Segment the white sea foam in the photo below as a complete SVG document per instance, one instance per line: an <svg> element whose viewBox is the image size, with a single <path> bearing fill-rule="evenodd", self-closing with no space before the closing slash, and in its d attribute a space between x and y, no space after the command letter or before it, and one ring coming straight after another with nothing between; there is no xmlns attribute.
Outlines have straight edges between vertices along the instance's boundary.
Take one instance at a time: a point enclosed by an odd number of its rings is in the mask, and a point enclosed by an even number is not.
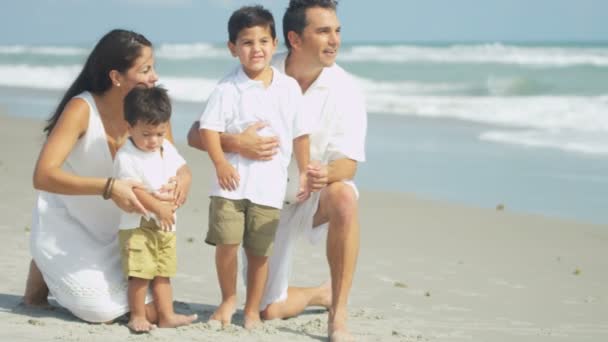
<svg viewBox="0 0 608 342"><path fill-rule="evenodd" d="M9 55L22 54L43 55L72 56L85 55L90 51L87 49L78 47L62 46L38 46L16 45L6 45L4 46L0 46L0 54L5 54Z"/></svg>
<svg viewBox="0 0 608 342"><path fill-rule="evenodd" d="M491 63L559 67L581 65L608 66L608 48L600 47L533 47L496 44L462 45L438 46L408 45L374 45L347 47L343 48L338 57L340 61L408 63L415 62L446 63Z"/></svg>
<svg viewBox="0 0 608 342"><path fill-rule="evenodd" d="M479 96L463 95L469 92L472 86L465 83L427 83L408 81L375 81L367 79L359 79L366 95L368 112L432 118L448 118L491 125L498 128L489 130L480 136L481 140L537 146L556 147L566 150L590 153L608 153L608 143L598 137L608 136L608 95L600 96L503 96L509 86L496 81L489 96ZM57 90L66 89L75 78L81 69L81 65L57 66L34 66L21 64L19 65L0 65L0 82L1 86ZM190 102L205 102L219 80L202 77L184 77L168 76L160 78L159 83L166 87L174 100Z"/></svg>
<svg viewBox="0 0 608 342"><path fill-rule="evenodd" d="M400 44L392 45L367 45L343 46L338 57L339 61L408 63L422 62L437 63L451 63L484 64L491 63L554 67L562 67L584 65L588 65L604 67L608 65L608 47L594 46L589 47L527 46L494 43L490 44L444 45L439 46L435 45ZM170 44L166 43L156 46L156 53L158 58L183 60L194 59L229 59L230 55L224 45L204 43ZM72 46L47 46L5 45L0 47L0 54L12 55L17 54L50 55L68 56L75 55L86 55L91 51L87 48Z"/></svg>

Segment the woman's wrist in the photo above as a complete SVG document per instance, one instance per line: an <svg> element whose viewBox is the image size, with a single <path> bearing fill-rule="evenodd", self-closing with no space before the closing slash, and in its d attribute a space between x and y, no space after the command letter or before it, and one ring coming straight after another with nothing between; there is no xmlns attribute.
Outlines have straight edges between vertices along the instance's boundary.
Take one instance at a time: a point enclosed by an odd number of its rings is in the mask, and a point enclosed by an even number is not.
<svg viewBox="0 0 608 342"><path fill-rule="evenodd" d="M112 192L115 180L115 178L111 177L109 177L106 181L103 191L102 196L106 200L111 198L112 196Z"/></svg>

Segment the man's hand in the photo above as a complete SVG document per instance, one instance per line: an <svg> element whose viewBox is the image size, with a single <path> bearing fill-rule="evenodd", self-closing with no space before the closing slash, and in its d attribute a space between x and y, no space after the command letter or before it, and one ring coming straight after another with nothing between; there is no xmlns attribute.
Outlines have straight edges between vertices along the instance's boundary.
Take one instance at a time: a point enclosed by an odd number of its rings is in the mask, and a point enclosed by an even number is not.
<svg viewBox="0 0 608 342"><path fill-rule="evenodd" d="M308 166L306 174L308 179L308 186L311 192L315 192L319 191L325 187L328 183L328 170L327 165L322 164L318 161L312 160Z"/></svg>
<svg viewBox="0 0 608 342"><path fill-rule="evenodd" d="M258 160L271 160L278 151L279 141L277 136L269 137L261 136L256 132L267 126L267 123L257 122L246 128L243 132L239 134L239 154L247 159Z"/></svg>

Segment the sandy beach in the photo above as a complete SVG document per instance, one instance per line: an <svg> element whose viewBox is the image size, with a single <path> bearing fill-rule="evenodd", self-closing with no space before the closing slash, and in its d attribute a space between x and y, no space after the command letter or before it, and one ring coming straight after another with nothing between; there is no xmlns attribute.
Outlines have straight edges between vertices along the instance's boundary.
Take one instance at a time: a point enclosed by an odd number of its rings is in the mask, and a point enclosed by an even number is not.
<svg viewBox="0 0 608 342"><path fill-rule="evenodd" d="M349 307L351 331L362 341L608 341L608 225L595 225L510 212L508 204L503 210L480 209L419 198L415 195L371 192L363 189L360 202L360 216L362 229L361 250ZM35 195L31 179L34 163L43 140L41 121L13 118L0 113L0 192L2 196L0 203L0 236L4 246L0 259L0 341L242 341L326 341L326 311L312 308L294 319L266 322L262 329L250 333L242 328L242 310L237 313L232 326L219 331L205 322L220 300L213 259L213 249L202 242L207 222L207 189L212 170L206 155L182 145L177 146L192 168L194 179L189 201L178 213L178 274L173 280L176 310L185 313L196 312L200 319L193 325L176 329L158 329L149 334L135 335L130 333L123 320L110 324L90 324L80 321L61 308L50 310L27 309L20 304L30 259L29 246L30 215ZM319 284L328 279L324 245L312 246L302 241L295 257L293 285L304 286ZM244 302L244 288L239 284L240 302Z"/></svg>

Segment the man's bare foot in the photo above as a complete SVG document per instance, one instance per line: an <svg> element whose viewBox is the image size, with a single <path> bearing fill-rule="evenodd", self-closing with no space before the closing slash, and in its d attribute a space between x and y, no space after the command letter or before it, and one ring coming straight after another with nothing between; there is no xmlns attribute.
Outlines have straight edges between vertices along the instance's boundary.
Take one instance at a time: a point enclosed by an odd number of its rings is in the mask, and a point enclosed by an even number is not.
<svg viewBox="0 0 608 342"><path fill-rule="evenodd" d="M127 325L132 331L137 333L148 332L151 330L156 328L156 325L155 325L151 323L144 317L131 317Z"/></svg>
<svg viewBox="0 0 608 342"><path fill-rule="evenodd" d="M332 301L332 297L331 282L332 281L328 280L319 287L319 290L313 301L313 303L317 304L318 306L322 306L328 309L331 307Z"/></svg>
<svg viewBox="0 0 608 342"><path fill-rule="evenodd" d="M235 307L236 298L230 299L221 303L220 305L212 315L209 319L209 321L219 321L223 327L231 324L232 317L236 310Z"/></svg>
<svg viewBox="0 0 608 342"><path fill-rule="evenodd" d="M355 341L354 336L350 334L346 327L346 313L340 314L335 314L330 311L328 327L328 336L330 342L350 342Z"/></svg>
<svg viewBox="0 0 608 342"><path fill-rule="evenodd" d="M351 335L348 331L344 330L334 330L329 336L329 341L332 342L352 342L356 341L353 335Z"/></svg>
<svg viewBox="0 0 608 342"><path fill-rule="evenodd" d="M161 328L173 328L181 326L189 325L198 318L198 314L188 315L174 314L164 318L160 318L158 326Z"/></svg>
<svg viewBox="0 0 608 342"><path fill-rule="evenodd" d="M245 314L244 317L244 328L248 330L254 330L263 326L263 322L262 322L259 314L255 315L251 315Z"/></svg>

